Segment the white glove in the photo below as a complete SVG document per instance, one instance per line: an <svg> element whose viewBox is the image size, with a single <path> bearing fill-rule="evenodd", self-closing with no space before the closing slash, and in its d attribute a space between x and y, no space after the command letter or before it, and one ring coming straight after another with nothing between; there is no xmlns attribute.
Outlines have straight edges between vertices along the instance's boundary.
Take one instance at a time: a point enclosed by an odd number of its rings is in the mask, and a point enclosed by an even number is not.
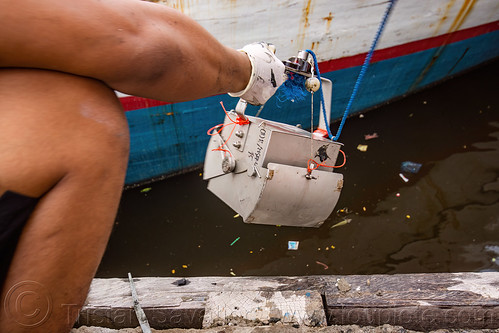
<svg viewBox="0 0 499 333"><path fill-rule="evenodd" d="M285 80L285 65L274 55L275 48L264 42L254 43L244 46L241 51L245 52L248 56L252 66L252 70L250 80L248 84L244 90L236 93L228 93L233 97L240 97L249 103L255 105L260 105L265 103L275 92Z"/></svg>

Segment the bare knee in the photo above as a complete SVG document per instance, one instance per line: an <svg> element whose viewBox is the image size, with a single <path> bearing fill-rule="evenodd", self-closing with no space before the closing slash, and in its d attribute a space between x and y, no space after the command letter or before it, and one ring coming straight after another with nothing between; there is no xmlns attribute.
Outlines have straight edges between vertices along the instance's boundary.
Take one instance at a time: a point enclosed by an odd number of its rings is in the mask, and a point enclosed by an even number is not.
<svg viewBox="0 0 499 333"><path fill-rule="evenodd" d="M0 70L0 190L9 190L32 196L40 196L51 188L67 175L80 173L89 177L101 177L124 178L128 155L128 126L120 104L113 91L104 84L95 80L62 73L40 70L15 70Z"/></svg>

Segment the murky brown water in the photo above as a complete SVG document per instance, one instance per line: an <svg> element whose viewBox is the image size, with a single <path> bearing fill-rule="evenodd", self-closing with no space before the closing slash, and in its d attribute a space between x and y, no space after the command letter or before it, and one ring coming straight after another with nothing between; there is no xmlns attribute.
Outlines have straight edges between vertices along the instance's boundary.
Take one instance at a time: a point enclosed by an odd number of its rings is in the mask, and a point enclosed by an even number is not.
<svg viewBox="0 0 499 333"><path fill-rule="evenodd" d="M409 97L347 121L341 140L348 158L346 167L339 169L346 179L337 209L348 208L347 213L335 213L318 229L249 225L234 217L235 213L206 189L206 183L200 175L201 170L125 191L115 227L97 277L125 277L128 271L136 276L283 275L403 273L420 272L499 271L499 105L498 101L499 65L497 61L489 65ZM412 161L423 164L418 174L406 174L409 180L406 184L399 176L402 161ZM299 240L299 250L287 251L288 240ZM378 133L378 138L366 141L363 134ZM351 219L351 223L331 228L346 218ZM358 144L368 144L367 152L357 150ZM140 192L144 187L152 187L148 193Z"/></svg>

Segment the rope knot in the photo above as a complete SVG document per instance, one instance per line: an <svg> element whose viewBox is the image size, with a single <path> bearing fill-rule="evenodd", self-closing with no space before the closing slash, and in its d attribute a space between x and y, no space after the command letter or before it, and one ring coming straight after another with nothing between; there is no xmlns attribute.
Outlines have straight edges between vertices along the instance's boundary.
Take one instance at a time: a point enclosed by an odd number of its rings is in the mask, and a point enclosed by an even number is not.
<svg viewBox="0 0 499 333"><path fill-rule="evenodd" d="M251 123L249 119L245 119L239 116L234 120L230 117L224 106L222 100L220 103L227 117L231 123L225 124L219 124L214 126L207 131L207 135L213 136L219 134L221 135L222 130L227 126L233 126L233 127L228 137L218 148L212 149L212 151L220 151L231 154L229 150L222 148L227 145L227 143L231 137L236 127L235 125L239 125L241 126L246 125Z"/></svg>

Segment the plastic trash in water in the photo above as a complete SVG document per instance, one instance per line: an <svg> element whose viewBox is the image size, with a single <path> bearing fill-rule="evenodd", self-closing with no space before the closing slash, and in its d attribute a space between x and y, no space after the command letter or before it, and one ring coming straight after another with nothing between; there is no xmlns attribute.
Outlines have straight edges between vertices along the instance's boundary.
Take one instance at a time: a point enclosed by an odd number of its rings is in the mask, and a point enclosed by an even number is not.
<svg viewBox="0 0 499 333"><path fill-rule="evenodd" d="M365 145L359 144L357 147L358 150L362 152L366 152L368 148L368 145Z"/></svg>
<svg viewBox="0 0 499 333"><path fill-rule="evenodd" d="M379 137L377 133L376 132L372 134L366 134L365 133L364 138L366 141L369 140L374 139Z"/></svg>
<svg viewBox="0 0 499 333"><path fill-rule="evenodd" d="M418 163L410 161L405 161L401 163L401 171L404 172L411 173L415 174L418 173L422 165Z"/></svg>
<svg viewBox="0 0 499 333"><path fill-rule="evenodd" d="M337 223L332 226L331 225L331 229L337 227L345 225L351 222L352 220L353 219L346 218L345 219Z"/></svg>
<svg viewBox="0 0 499 333"><path fill-rule="evenodd" d="M401 173L399 173L399 177L405 182L407 182L410 180L406 177Z"/></svg>
<svg viewBox="0 0 499 333"><path fill-rule="evenodd" d="M326 270L330 267L324 263L320 262L321 261L316 261L316 264L320 265L324 267L324 270Z"/></svg>
<svg viewBox="0 0 499 333"><path fill-rule="evenodd" d="M299 242L300 241L288 241L288 250L298 250Z"/></svg>

